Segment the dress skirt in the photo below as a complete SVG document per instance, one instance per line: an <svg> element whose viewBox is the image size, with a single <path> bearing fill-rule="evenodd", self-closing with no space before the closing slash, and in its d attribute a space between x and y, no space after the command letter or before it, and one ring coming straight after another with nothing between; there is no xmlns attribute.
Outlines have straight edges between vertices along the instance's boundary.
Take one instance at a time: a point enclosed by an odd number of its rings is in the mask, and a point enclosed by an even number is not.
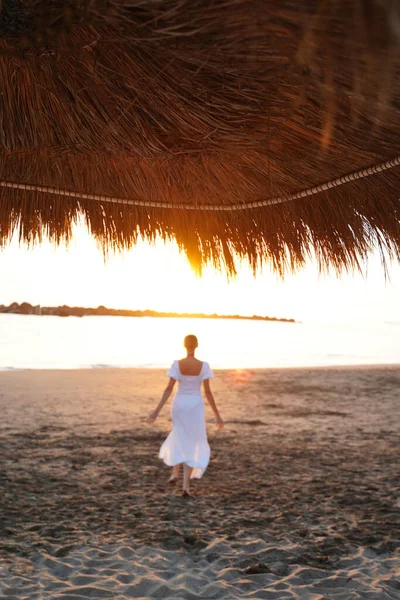
<svg viewBox="0 0 400 600"><path fill-rule="evenodd" d="M196 478L201 478L208 465L210 458L210 447L208 443L205 424L205 418L204 403L201 394L185 394L178 391L174 399L171 409L172 424L173 424L172 430L165 441L162 445L159 454L159 458L163 460L167 466L172 466L183 463L193 468L191 475L191 479Z"/></svg>

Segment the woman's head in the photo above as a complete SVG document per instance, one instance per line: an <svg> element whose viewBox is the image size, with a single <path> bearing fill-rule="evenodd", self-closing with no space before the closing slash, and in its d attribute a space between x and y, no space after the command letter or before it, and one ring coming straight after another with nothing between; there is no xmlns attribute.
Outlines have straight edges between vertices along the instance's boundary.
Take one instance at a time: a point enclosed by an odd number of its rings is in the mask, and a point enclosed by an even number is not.
<svg viewBox="0 0 400 600"><path fill-rule="evenodd" d="M194 351L198 346L198 341L196 336L191 334L187 335L184 339L184 347L185 347L187 351Z"/></svg>

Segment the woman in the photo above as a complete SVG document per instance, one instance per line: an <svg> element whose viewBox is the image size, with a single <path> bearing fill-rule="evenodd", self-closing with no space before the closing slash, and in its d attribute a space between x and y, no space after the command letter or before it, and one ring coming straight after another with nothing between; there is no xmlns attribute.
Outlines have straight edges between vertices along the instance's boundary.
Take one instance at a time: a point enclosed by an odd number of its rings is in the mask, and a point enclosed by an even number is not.
<svg viewBox="0 0 400 600"><path fill-rule="evenodd" d="M173 402L171 412L173 427L171 432L160 449L159 456L167 465L173 467L173 472L168 482L173 483L177 480L181 462L184 466L183 489L183 496L190 496L190 479L201 477L207 467L210 456L210 449L205 428L204 407L201 391L201 383L203 382L206 397L216 417L216 424L218 428L223 428L224 423L219 414L210 386L210 379L214 376L208 364L195 358L195 351L198 346L198 341L195 335L187 335L184 340L187 356L182 360L174 361L167 374L170 378L169 382L155 411L150 414L147 421L149 425L153 423L171 394L176 381L180 384Z"/></svg>

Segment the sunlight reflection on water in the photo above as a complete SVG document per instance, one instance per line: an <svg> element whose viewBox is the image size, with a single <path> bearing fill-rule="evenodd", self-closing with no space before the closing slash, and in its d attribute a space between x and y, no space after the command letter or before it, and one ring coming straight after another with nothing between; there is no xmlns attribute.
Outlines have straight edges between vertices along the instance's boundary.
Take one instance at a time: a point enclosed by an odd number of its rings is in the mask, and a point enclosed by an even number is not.
<svg viewBox="0 0 400 600"><path fill-rule="evenodd" d="M198 357L208 361L213 368L236 369L232 377L238 382L251 376L247 369L277 367L400 363L400 345L398 341L398 328L386 323L372 325L367 328L365 324L343 325L300 324L239 320L107 317L64 318L47 316L0 315L0 369L21 368L51 368L157 367L166 368L174 359L184 356L182 344L184 336L191 332L199 337Z"/></svg>

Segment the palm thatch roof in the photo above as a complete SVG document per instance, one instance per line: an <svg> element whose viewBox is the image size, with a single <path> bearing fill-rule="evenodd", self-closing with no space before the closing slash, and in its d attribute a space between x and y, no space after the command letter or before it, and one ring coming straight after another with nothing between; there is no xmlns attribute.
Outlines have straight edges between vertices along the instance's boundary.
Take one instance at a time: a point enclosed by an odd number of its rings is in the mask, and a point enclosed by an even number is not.
<svg viewBox="0 0 400 600"><path fill-rule="evenodd" d="M104 247L129 248L138 238L175 238L196 268L210 261L234 273L234 254L247 258L255 269L267 259L279 273L298 268L313 251L321 267L356 268L374 246L399 259L400 255L400 7L396 0L51 0L0 0L0 238L5 244L18 226L21 239L31 243L45 232L56 242L70 238L72 225L82 212L92 233Z"/></svg>

